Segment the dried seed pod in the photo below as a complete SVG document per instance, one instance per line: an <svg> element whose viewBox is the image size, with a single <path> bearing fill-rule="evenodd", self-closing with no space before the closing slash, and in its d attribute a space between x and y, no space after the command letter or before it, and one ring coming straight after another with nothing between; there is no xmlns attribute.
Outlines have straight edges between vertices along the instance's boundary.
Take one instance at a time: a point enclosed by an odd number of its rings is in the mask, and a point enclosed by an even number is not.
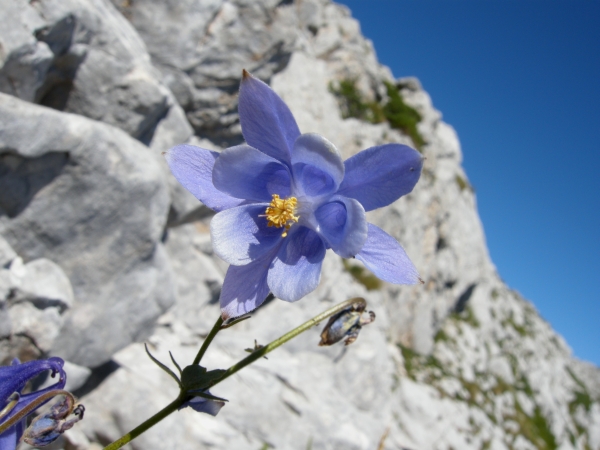
<svg viewBox="0 0 600 450"><path fill-rule="evenodd" d="M353 343L357 338L362 326L369 324L375 320L375 313L371 311L367 312L367 317L362 317L365 312L366 304L362 303L356 303L347 308L335 315L331 317L321 333L321 340L318 346L329 346L345 338L345 346Z"/></svg>

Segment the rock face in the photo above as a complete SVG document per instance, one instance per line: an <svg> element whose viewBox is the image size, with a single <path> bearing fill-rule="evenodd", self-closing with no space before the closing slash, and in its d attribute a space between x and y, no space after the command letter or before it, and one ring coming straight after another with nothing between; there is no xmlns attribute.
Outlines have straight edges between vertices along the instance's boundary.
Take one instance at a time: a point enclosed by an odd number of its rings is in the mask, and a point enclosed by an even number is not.
<svg viewBox="0 0 600 450"><path fill-rule="evenodd" d="M462 167L459 140L415 79L396 79L377 62L374 50L347 9L326 0L188 0L182 1L20 0L0 4L1 16L15 18L0 30L0 203L0 355L5 363L13 356L29 359L57 353L78 366L78 385L87 418L64 436L64 448L97 448L121 436L174 398L178 390L172 380L148 359L140 342L145 339L157 358L189 364L219 314L218 297L226 266L212 254L209 231L210 212L175 184L159 155L164 149L187 140L214 150L243 141L237 114L237 91L242 67L270 83L291 108L302 131L322 133L348 157L365 148L393 141L418 146L427 159L416 190L388 207L369 213L369 219L401 241L426 283L412 287L383 284L359 267L328 254L319 288L298 303L268 302L249 319L219 334L202 362L210 368L226 368L244 357L255 340L264 345L333 304L354 296L364 296L378 316L351 347L317 347L319 330L311 330L211 390L230 401L215 418L186 410L176 413L132 442L133 449L264 448L291 449L600 449L600 370L573 358L568 347L527 301L504 285L489 258L473 192ZM409 111L419 124L399 124L392 115L394 108Z"/></svg>
<svg viewBox="0 0 600 450"><path fill-rule="evenodd" d="M149 149L117 129L79 116L58 112L0 93L0 148L4 149L0 159L2 178L0 232L29 267L37 258L46 258L58 263L68 276L75 295L75 303L66 314L66 321L52 348L53 352L75 363L92 367L109 360L113 352L149 333L151 325L174 301L169 263L160 240L169 206L167 185L163 171Z"/></svg>
<svg viewBox="0 0 600 450"><path fill-rule="evenodd" d="M61 268L50 260L42 258L36 259L24 264L7 242L0 235L0 302L2 314L0 318L0 352L3 365L10 364L14 357L24 360L38 359L51 351L54 342L64 322L62 314L74 304L73 291L69 280Z"/></svg>

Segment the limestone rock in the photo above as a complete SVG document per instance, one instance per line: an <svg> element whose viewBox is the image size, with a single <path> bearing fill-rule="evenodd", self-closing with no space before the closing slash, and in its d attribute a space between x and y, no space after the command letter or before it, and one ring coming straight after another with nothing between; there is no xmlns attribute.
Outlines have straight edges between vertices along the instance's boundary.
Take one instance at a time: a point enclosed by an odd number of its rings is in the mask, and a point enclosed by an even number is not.
<svg viewBox="0 0 600 450"><path fill-rule="evenodd" d="M160 73L153 67L143 42L124 17L120 15L108 0L45 0L34 2L17 0L0 4L0 16L12 18L0 29L0 42L7 55L3 64L0 60L0 91L59 110L78 114L116 126L152 148L152 153L159 160L161 153L172 146L185 141L191 136L192 130L174 96L162 82ZM177 220L197 207L171 176L167 167L163 165L174 200L171 210L171 220Z"/></svg>
<svg viewBox="0 0 600 450"><path fill-rule="evenodd" d="M6 48L7 58L0 70L5 80L0 86L4 92L57 109L76 113L117 126L140 140L150 142L158 124L167 114L172 103L169 92L157 78L157 72L151 65L144 44L127 22L107 1L47 0L31 3L23 0L3 4L3 17L12 17L6 22L0 37ZM36 74L28 77L24 73ZM15 72L17 65L21 71Z"/></svg>
<svg viewBox="0 0 600 450"><path fill-rule="evenodd" d="M94 367L109 359L113 352L148 333L153 322L174 300L170 279L169 264L160 241L168 211L168 193L163 171L148 149L119 130L81 117L55 111L0 94L0 142L2 170L0 201L0 232L25 261L47 258L58 262L69 278L74 292L75 302L66 314L66 321L55 341L54 352L77 364Z"/></svg>
<svg viewBox="0 0 600 450"><path fill-rule="evenodd" d="M49 353L64 322L63 313L73 305L73 292L69 280L60 267L48 259L40 258L24 264L7 242L0 235L0 258L6 262L0 267L0 362L7 365L16 357L24 361L43 357Z"/></svg>

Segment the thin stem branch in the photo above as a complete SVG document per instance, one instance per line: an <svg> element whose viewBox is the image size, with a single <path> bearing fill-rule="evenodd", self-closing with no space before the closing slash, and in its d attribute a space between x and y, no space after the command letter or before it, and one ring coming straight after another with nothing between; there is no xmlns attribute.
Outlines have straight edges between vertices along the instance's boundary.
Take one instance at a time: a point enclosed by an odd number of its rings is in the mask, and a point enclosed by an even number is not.
<svg viewBox="0 0 600 450"><path fill-rule="evenodd" d="M213 339L220 330L224 321L220 315L215 324L204 341L196 357L193 362L193 365L198 365Z"/></svg>
<svg viewBox="0 0 600 450"><path fill-rule="evenodd" d="M254 351L248 356L232 366L224 373L224 375L207 386L206 390L224 380L248 365L272 351L283 344L326 319L357 303L366 305L365 299L358 297L347 300L329 309L309 320L303 324L263 347ZM121 438L105 447L104 450L117 450L165 418L184 404L189 395L183 390L177 399L162 410ZM205 340L194 361L193 364L198 364L212 340L221 328L223 321L220 316L213 328Z"/></svg>
<svg viewBox="0 0 600 450"><path fill-rule="evenodd" d="M112 443L105 447L104 450L116 450L127 444L153 426L177 410L184 403L185 395L180 395L177 399L150 418L131 431Z"/></svg>
<svg viewBox="0 0 600 450"><path fill-rule="evenodd" d="M214 382L210 387L214 386L253 362L259 359L275 349L307 330L318 324L322 321L338 313L354 304L361 303L366 305L365 299L360 297L356 297L347 300L329 309L309 320L303 324L287 333L263 347L254 351L248 356L232 366L226 371L224 375Z"/></svg>

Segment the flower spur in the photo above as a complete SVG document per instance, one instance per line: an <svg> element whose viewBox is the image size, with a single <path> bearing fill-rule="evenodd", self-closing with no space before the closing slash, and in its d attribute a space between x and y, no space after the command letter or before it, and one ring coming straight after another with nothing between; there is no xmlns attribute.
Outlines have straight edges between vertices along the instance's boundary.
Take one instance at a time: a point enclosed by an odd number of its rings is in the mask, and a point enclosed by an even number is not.
<svg viewBox="0 0 600 450"><path fill-rule="evenodd" d="M420 280L416 269L398 242L382 230L366 221L365 212L388 205L412 190L420 176L423 159L417 151L405 145L387 144L367 149L342 162L338 148L321 136L313 133L301 134L292 113L280 97L267 85L244 71L239 94L239 115L245 144L228 148L220 153L189 145L178 145L164 154L171 170L180 183L205 204L217 212L211 223L211 237L215 253L230 265L225 278L220 299L223 318L236 317L253 310L263 302L270 291L281 300L296 301L314 290L319 284L322 261L328 248L344 258L357 258L380 279L397 284L415 284Z"/></svg>
<svg viewBox="0 0 600 450"><path fill-rule="evenodd" d="M14 450L22 439L29 444L37 446L43 446L49 444L83 418L84 405L76 405L74 397L69 393L63 390L66 382L66 374L63 369L64 361L60 358L54 357L44 360L30 361L21 364L16 358L10 366L0 366L0 428L0 450ZM58 380L50 386L27 394L22 392L30 380L47 371L51 371L52 378L58 375ZM26 417L31 414L38 408L56 396L63 396L63 400L53 406L49 413L35 419L27 429Z"/></svg>

